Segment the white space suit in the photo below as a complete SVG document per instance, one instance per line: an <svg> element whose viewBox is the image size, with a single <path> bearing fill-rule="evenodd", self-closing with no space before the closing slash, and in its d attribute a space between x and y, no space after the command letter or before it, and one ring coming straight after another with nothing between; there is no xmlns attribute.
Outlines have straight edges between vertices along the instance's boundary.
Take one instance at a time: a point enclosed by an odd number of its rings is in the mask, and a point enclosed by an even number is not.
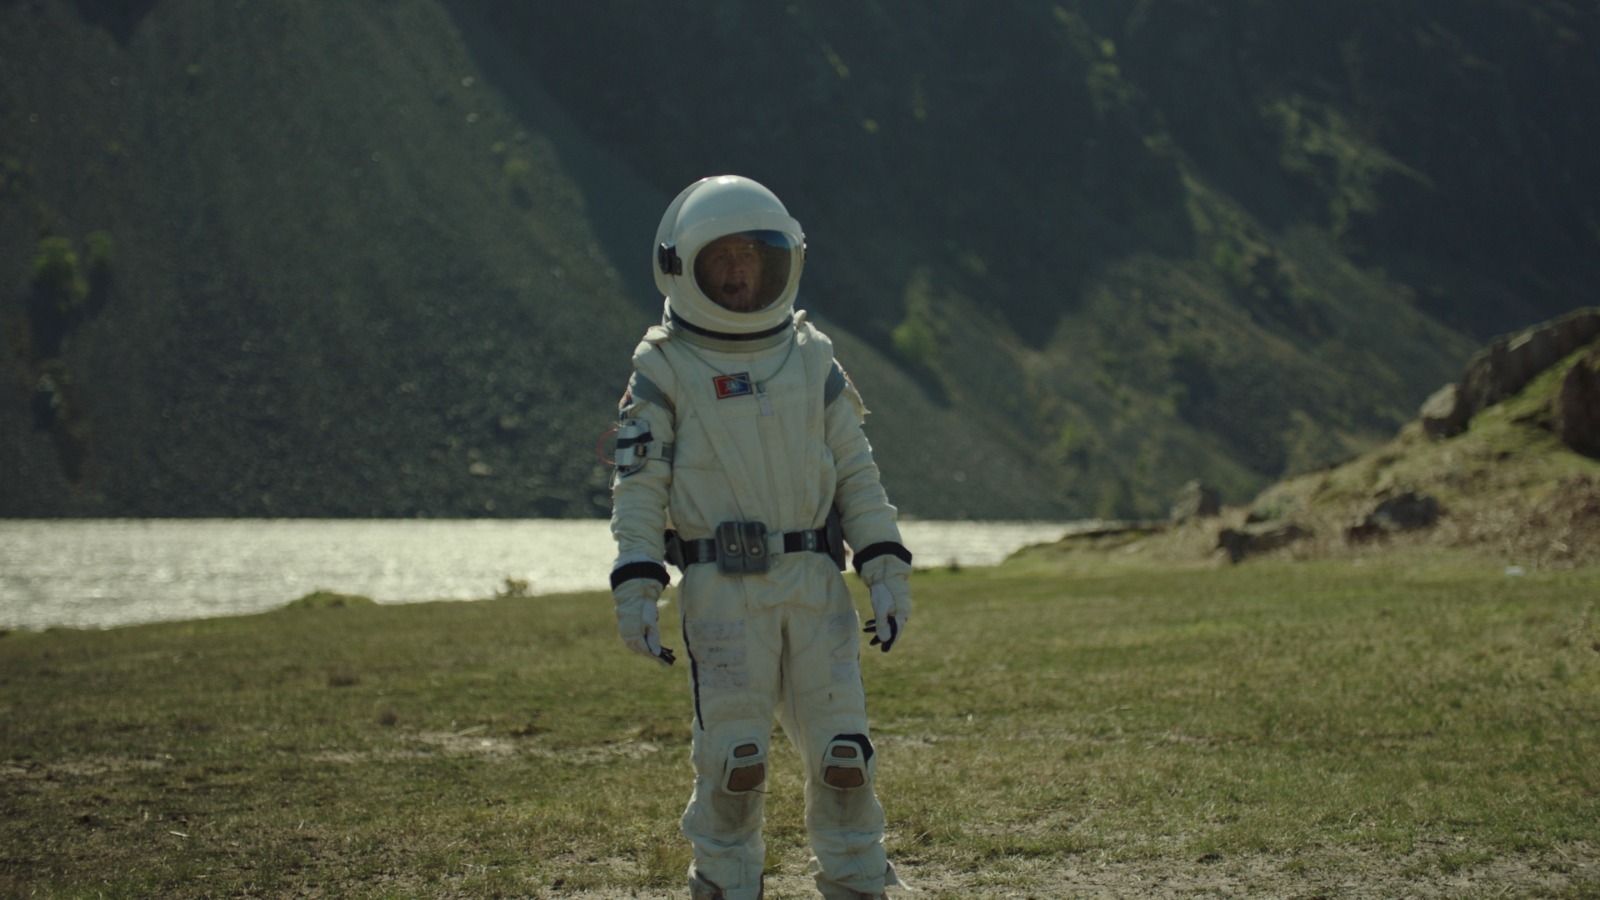
<svg viewBox="0 0 1600 900"><path fill-rule="evenodd" d="M863 430L864 405L833 355L830 341L793 308L804 257L803 233L774 195L748 178L723 176L695 182L667 210L656 238L656 278L667 299L664 323L649 330L634 352L634 373L621 405L612 527L619 553L611 578L620 632L629 648L669 664L675 656L660 644L656 606L671 559L684 569L679 593L693 698L694 791L680 825L695 850L688 880L694 897L759 897L765 852L761 829L769 743L775 715L805 762L806 819L818 887L826 897L875 897L897 882L882 845L883 813L873 791L875 752L869 737L859 658L859 620L827 539L831 509L872 597L874 644L889 649L910 613L910 563Z"/></svg>

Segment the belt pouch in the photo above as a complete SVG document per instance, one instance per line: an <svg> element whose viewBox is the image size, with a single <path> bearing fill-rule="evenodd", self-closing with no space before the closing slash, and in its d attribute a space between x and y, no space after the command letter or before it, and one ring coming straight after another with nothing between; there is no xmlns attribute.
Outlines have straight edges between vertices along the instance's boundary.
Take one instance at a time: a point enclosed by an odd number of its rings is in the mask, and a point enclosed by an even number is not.
<svg viewBox="0 0 1600 900"><path fill-rule="evenodd" d="M832 506L826 519L824 529L824 535L826 547L823 548L841 572L847 569L847 549L842 528L842 516L837 506Z"/></svg>
<svg viewBox="0 0 1600 900"><path fill-rule="evenodd" d="M685 557L684 542L676 530L668 529L663 534L664 555L667 562L682 571L686 570L688 563Z"/></svg>
<svg viewBox="0 0 1600 900"><path fill-rule="evenodd" d="M769 558L766 545L767 531L765 523L729 521L717 525L717 563L720 572L727 575L759 574L767 571Z"/></svg>

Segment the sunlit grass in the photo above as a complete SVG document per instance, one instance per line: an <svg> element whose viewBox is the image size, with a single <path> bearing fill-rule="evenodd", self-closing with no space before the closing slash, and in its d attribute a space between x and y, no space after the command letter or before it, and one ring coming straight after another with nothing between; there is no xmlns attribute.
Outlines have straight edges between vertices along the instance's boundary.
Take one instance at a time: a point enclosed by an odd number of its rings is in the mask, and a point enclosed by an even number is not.
<svg viewBox="0 0 1600 900"><path fill-rule="evenodd" d="M1066 566L1041 553L999 568L920 573L913 624L902 649L863 654L893 859L934 896L1051 896L1064 872L1121 866L1185 871L1265 859L1284 877L1340 876L1399 885L1477 871L1510 857L1565 880L1573 897L1600 890L1595 867L1556 861L1592 858L1600 836L1600 773L1590 757L1600 738L1600 571L1507 574L1468 557L1259 564L1208 570ZM690 786L687 674L654 666L620 649L604 594L460 603L289 610L262 616L90 632L57 631L0 637L0 888L12 893L196 896L314 893L361 896L662 894L679 889L689 854L675 828ZM768 799L769 868L775 876L803 871L799 762L779 740Z"/></svg>

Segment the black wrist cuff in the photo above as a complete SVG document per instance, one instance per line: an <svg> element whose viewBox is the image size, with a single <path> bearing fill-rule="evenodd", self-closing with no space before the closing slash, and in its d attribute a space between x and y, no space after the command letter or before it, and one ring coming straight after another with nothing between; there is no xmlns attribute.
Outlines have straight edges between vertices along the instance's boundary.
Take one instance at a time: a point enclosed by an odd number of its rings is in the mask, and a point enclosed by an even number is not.
<svg viewBox="0 0 1600 900"><path fill-rule="evenodd" d="M641 561L626 564L615 569L611 572L610 579L611 588L614 590L626 581L642 578L648 578L658 581L664 588L671 582L666 568L661 563Z"/></svg>
<svg viewBox="0 0 1600 900"><path fill-rule="evenodd" d="M898 542L881 542L869 546L854 555L852 563L858 575L865 564L875 558L888 555L898 558L908 565L912 563L913 556L909 550Z"/></svg>

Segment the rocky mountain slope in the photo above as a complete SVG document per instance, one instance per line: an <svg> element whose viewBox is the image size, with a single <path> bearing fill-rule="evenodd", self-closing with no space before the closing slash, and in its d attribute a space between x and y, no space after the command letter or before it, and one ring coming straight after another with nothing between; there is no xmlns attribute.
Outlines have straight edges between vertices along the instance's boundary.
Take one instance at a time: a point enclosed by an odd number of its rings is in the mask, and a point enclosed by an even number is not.
<svg viewBox="0 0 1600 900"><path fill-rule="evenodd" d="M1458 379L1446 385L1386 444L1347 462L1289 478L1268 487L1247 504L1223 509L1214 500L1174 506L1171 521L1112 524L1068 536L1056 545L1030 549L1029 553L1128 562L1155 560L1182 565L1236 563L1267 554L1293 558L1355 558L1392 551L1428 554L1444 550L1466 551L1481 560L1504 564L1513 575L1531 568L1556 569L1600 564L1600 307L1578 311L1491 343L1471 358Z"/></svg>
<svg viewBox="0 0 1600 900"><path fill-rule="evenodd" d="M1388 544L1464 547L1488 559L1544 568L1600 564L1600 308L1581 310L1495 342L1473 356L1459 379L1443 387L1422 413L1380 449L1339 466L1285 480L1260 494L1247 517L1268 523L1299 522L1311 544L1288 552L1350 553Z"/></svg>
<svg viewBox="0 0 1600 900"><path fill-rule="evenodd" d="M734 170L768 182L806 225L811 251L801 303L822 321L875 412L868 425L892 493L906 512L929 517L1135 516L1163 511L1176 487L1198 476L1237 503L1284 474L1311 469L1383 442L1487 338L1592 302L1600 256L1600 189L1587 158L1598 141L1584 99L1596 92L1597 4L1438 0L1391 9L1335 3L1092 2L986 7L954 2L707 4L652 16L614 0L558 8L494 0L215 5L186 0L0 0L0 515L596 516L605 508L605 470L590 449L609 423L635 338L659 313L644 256L660 210L681 186L704 174Z"/></svg>

